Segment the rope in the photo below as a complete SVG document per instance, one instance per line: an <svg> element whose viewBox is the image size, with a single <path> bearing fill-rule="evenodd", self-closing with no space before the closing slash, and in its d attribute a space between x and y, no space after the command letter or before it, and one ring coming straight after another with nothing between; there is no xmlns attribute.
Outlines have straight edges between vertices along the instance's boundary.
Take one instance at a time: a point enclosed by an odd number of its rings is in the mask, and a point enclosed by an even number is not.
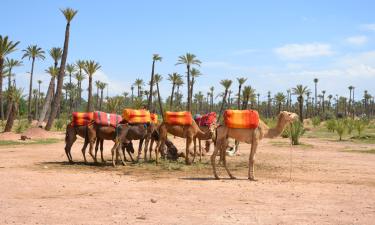
<svg viewBox="0 0 375 225"><path fill-rule="evenodd" d="M289 161L290 165L289 172L289 181L292 181L292 164L293 166L292 157L293 141L291 135L290 136L290 154ZM290 124L290 129L292 129L292 126L294 125Z"/></svg>

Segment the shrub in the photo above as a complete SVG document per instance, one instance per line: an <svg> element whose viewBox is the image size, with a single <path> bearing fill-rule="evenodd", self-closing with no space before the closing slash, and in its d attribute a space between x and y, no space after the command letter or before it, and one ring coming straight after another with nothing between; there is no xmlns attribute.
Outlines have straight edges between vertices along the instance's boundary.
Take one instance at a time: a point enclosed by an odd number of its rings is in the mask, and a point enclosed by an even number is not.
<svg viewBox="0 0 375 225"><path fill-rule="evenodd" d="M335 119L335 114L331 111L326 111L322 114L322 118L325 120L328 120Z"/></svg>
<svg viewBox="0 0 375 225"><path fill-rule="evenodd" d="M312 123L314 128L320 125L321 122L320 117L316 116L312 118Z"/></svg>
<svg viewBox="0 0 375 225"><path fill-rule="evenodd" d="M336 122L338 122L334 119L329 119L331 120L327 120L325 124L325 125L328 130L328 131L335 132L336 126Z"/></svg>
<svg viewBox="0 0 375 225"><path fill-rule="evenodd" d="M335 131L336 129L336 131L339 136L339 139L341 142L342 138L342 137L345 131L346 131L346 127L345 123L343 119L338 119L336 122Z"/></svg>
<svg viewBox="0 0 375 225"><path fill-rule="evenodd" d="M353 119L348 118L344 121L347 128L348 134L351 134L355 127L355 123Z"/></svg>
<svg viewBox="0 0 375 225"><path fill-rule="evenodd" d="M17 125L15 129L15 132L19 134L19 133L23 133L26 129L28 129L30 125L29 124L27 120L19 120Z"/></svg>
<svg viewBox="0 0 375 225"><path fill-rule="evenodd" d="M357 130L359 138L360 137L362 133L365 129L368 123L366 123L368 122L362 119L358 120L355 120L354 125L356 130Z"/></svg>
<svg viewBox="0 0 375 225"><path fill-rule="evenodd" d="M302 123L300 121L296 121L292 123L289 128L289 135L291 139L292 143L292 145L298 145L300 144L299 140L301 136L305 133L305 130Z"/></svg>
<svg viewBox="0 0 375 225"><path fill-rule="evenodd" d="M290 136L290 130L291 129L288 128L284 129L281 135L282 138L289 138Z"/></svg>
<svg viewBox="0 0 375 225"><path fill-rule="evenodd" d="M66 120L62 118L61 118L57 120L56 120L54 124L54 127L55 125L56 130L60 131L63 130Z"/></svg>

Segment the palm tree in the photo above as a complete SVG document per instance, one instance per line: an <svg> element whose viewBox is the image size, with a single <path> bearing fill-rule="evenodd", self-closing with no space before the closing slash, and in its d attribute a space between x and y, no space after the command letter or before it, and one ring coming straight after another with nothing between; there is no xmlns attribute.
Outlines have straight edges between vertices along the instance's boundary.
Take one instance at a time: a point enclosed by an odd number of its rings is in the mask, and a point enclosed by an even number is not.
<svg viewBox="0 0 375 225"><path fill-rule="evenodd" d="M176 90L175 94L177 103L180 104L181 102L182 94L180 92L180 86L181 88L183 84L184 86L184 80L183 82L182 76L179 76L176 82Z"/></svg>
<svg viewBox="0 0 375 225"><path fill-rule="evenodd" d="M351 105L352 99L351 101L352 94L353 86L349 86L348 88L350 92L349 98L348 111L351 112Z"/></svg>
<svg viewBox="0 0 375 225"><path fill-rule="evenodd" d="M324 89L322 92L322 108L323 114L325 111L325 96L326 92Z"/></svg>
<svg viewBox="0 0 375 225"><path fill-rule="evenodd" d="M174 72L174 73L168 75L168 80L172 82L172 89L170 99L169 110L173 111L173 102L175 87L178 80L178 79L182 79L181 75L177 74L179 73Z"/></svg>
<svg viewBox="0 0 375 225"><path fill-rule="evenodd" d="M232 83L232 80L226 79L222 80L221 79L220 83L224 88L225 89L224 92L222 101L219 114L218 121L220 121L221 116L223 112L224 106L225 105L228 92L229 89Z"/></svg>
<svg viewBox="0 0 375 225"><path fill-rule="evenodd" d="M39 118L38 117L39 111L40 105L39 107L40 103L40 95L41 93L40 88L42 81L43 80L37 80L38 86L37 101L36 112L35 119Z"/></svg>
<svg viewBox="0 0 375 225"><path fill-rule="evenodd" d="M32 60L32 65L30 75L29 89L28 106L28 120L31 124L32 119L31 110L32 90L33 75L34 69L34 64L36 59L40 59L44 60L45 58L44 54L46 53L41 48L36 45L29 45L24 51L23 49L24 55L21 57L24 58L28 57L27 58Z"/></svg>
<svg viewBox="0 0 375 225"><path fill-rule="evenodd" d="M238 94L237 105L237 109L240 109L241 91L242 86L247 80L247 78L241 77L239 78L237 78L237 79L239 86Z"/></svg>
<svg viewBox="0 0 375 225"><path fill-rule="evenodd" d="M131 101L133 105L134 99L134 87L132 84L131 89Z"/></svg>
<svg viewBox="0 0 375 225"><path fill-rule="evenodd" d="M19 104L22 98L23 98L22 93L23 93L23 89L16 89L13 85L10 90L7 91L7 98L10 105L10 110L5 127L4 132L10 132L12 129L14 122L15 119L18 114L19 106Z"/></svg>
<svg viewBox="0 0 375 225"><path fill-rule="evenodd" d="M138 98L141 97L141 90L143 85L144 87L144 81L141 79L137 78L135 81L134 85L137 86L137 96Z"/></svg>
<svg viewBox="0 0 375 225"><path fill-rule="evenodd" d="M214 92L214 88L212 85L210 88L210 99L211 97L210 102L210 110L212 113L213 109L213 100Z"/></svg>
<svg viewBox="0 0 375 225"><path fill-rule="evenodd" d="M292 89L293 93L294 94L298 96L297 98L299 105L299 117L301 122L303 122L303 97L309 90L307 86L299 85L296 86L296 87Z"/></svg>
<svg viewBox="0 0 375 225"><path fill-rule="evenodd" d="M16 50L16 46L20 43L18 42L20 41L14 42L8 40L8 36L4 36L0 35L0 112L1 120L4 120L3 100L3 89L2 91L3 83L3 72L5 57Z"/></svg>
<svg viewBox="0 0 375 225"><path fill-rule="evenodd" d="M72 105L73 103L71 93L72 95L72 82L71 77L72 79L72 74L76 72L76 68L75 64L67 64L66 67L66 71L69 75L69 86L68 84L69 90L69 106L70 110L72 109Z"/></svg>
<svg viewBox="0 0 375 225"><path fill-rule="evenodd" d="M78 73L76 75L78 90L78 102L79 106L81 104L82 94L82 90L81 86L82 82L85 78L84 74L82 72L84 68L85 64L85 61L83 60L77 60L76 63L76 65L78 69Z"/></svg>
<svg viewBox="0 0 375 225"><path fill-rule="evenodd" d="M202 75L200 71L198 69L194 68L192 68L190 74L191 72L191 78L192 76L190 91L190 96L193 96L193 89L195 82L196 77L200 77L198 76Z"/></svg>
<svg viewBox="0 0 375 225"><path fill-rule="evenodd" d="M315 108L315 113L316 115L317 105L317 88L318 78L314 78L314 81L313 79L315 86L315 104L314 102L315 106L314 104Z"/></svg>
<svg viewBox="0 0 375 225"><path fill-rule="evenodd" d="M8 89L10 89L12 81L11 80L12 74L12 70L15 66L16 67L22 66L22 61L15 60L13 59L6 58L5 65L6 69L7 67L8 75Z"/></svg>
<svg viewBox="0 0 375 225"><path fill-rule="evenodd" d="M57 115L57 111L58 111L60 104L62 92L63 81L65 73L65 67L67 59L68 53L69 43L70 27L70 23L73 19L77 13L78 11L71 8L68 8L61 10L66 20L65 37L64 42L63 53L61 59L58 77L57 83L56 94L55 94L51 110L51 113L48 121L45 128L46 130L50 130L52 126L54 120Z"/></svg>
<svg viewBox="0 0 375 225"><path fill-rule="evenodd" d="M103 92L107 85L107 83L101 82L99 82L99 88L101 93L100 94L101 98L100 96L99 110L102 110L103 96Z"/></svg>
<svg viewBox="0 0 375 225"><path fill-rule="evenodd" d="M271 97L271 93L269 90L267 93L267 100L268 98L267 103L267 118L270 118L272 116L271 101L272 101Z"/></svg>
<svg viewBox="0 0 375 225"><path fill-rule="evenodd" d="M163 60L162 59L162 57L157 54L153 54L153 58L152 67L150 83L150 88L149 93L154 93L153 92L154 78L154 76L155 62ZM152 100L152 95L150 94L148 100L148 110L151 110Z"/></svg>
<svg viewBox="0 0 375 225"><path fill-rule="evenodd" d="M160 95L159 84L162 80L162 76L159 74L155 74L155 76L154 77L157 89L158 101L159 102L160 114L161 114L163 119L164 119L164 114L163 109L161 96Z"/></svg>
<svg viewBox="0 0 375 225"><path fill-rule="evenodd" d="M99 63L92 60L88 61L86 61L85 64L84 70L86 74L87 74L89 78L88 95L88 99L87 112L91 112L93 111L92 96L92 79L94 74L97 70L101 68L100 64Z"/></svg>
<svg viewBox="0 0 375 225"><path fill-rule="evenodd" d="M282 105L283 103L284 105L286 97L282 92L278 92L275 96L275 99L277 103L278 107L278 113L280 113Z"/></svg>
<svg viewBox="0 0 375 225"><path fill-rule="evenodd" d="M98 80L96 82L95 80L95 85L97 89L96 97L95 106L96 110L99 106L99 101L100 97L99 96L99 92L100 86L102 82Z"/></svg>
<svg viewBox="0 0 375 225"><path fill-rule="evenodd" d="M191 102L190 89L191 85L190 74L190 67L193 65L201 66L201 61L197 59L195 55L190 53L187 53L184 55L179 56L178 61L176 64L177 65L181 64L185 64L187 69L187 90L188 94L187 99L187 111L191 112Z"/></svg>
<svg viewBox="0 0 375 225"><path fill-rule="evenodd" d="M331 100L333 97L333 95L331 94L329 95L328 96L328 110L330 110L331 106Z"/></svg>

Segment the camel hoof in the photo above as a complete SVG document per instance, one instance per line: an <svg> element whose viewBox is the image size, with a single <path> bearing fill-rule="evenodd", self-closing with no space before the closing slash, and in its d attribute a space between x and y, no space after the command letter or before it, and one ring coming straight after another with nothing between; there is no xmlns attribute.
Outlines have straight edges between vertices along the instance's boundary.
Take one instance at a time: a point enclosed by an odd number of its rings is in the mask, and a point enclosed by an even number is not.
<svg viewBox="0 0 375 225"><path fill-rule="evenodd" d="M250 182L251 181L259 181L257 179L253 178L248 178Z"/></svg>
<svg viewBox="0 0 375 225"><path fill-rule="evenodd" d="M219 180L221 179L217 176L215 176L216 181L217 180Z"/></svg>
<svg viewBox="0 0 375 225"><path fill-rule="evenodd" d="M234 176L230 176L230 179L236 179L236 177Z"/></svg>

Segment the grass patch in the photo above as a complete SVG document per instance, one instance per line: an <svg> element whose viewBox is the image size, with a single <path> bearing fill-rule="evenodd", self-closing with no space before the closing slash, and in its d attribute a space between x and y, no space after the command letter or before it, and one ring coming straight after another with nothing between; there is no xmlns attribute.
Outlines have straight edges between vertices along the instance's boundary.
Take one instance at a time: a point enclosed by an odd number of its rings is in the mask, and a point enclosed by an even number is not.
<svg viewBox="0 0 375 225"><path fill-rule="evenodd" d="M272 146L279 147L289 147L291 146L289 142L275 141L271 141ZM304 143L300 143L299 145L293 145L293 148L303 148L301 149L313 148L313 145Z"/></svg>
<svg viewBox="0 0 375 225"><path fill-rule="evenodd" d="M23 145L28 145L43 144L41 145L48 144L52 144L57 143L62 140L54 138L50 138L48 139L38 139L25 141L21 141L5 140L0 140L0 146L4 146Z"/></svg>
<svg viewBox="0 0 375 225"><path fill-rule="evenodd" d="M371 154L375 154L375 149L358 150L353 150L354 149L350 150L344 150L344 152L357 153L362 153Z"/></svg>

